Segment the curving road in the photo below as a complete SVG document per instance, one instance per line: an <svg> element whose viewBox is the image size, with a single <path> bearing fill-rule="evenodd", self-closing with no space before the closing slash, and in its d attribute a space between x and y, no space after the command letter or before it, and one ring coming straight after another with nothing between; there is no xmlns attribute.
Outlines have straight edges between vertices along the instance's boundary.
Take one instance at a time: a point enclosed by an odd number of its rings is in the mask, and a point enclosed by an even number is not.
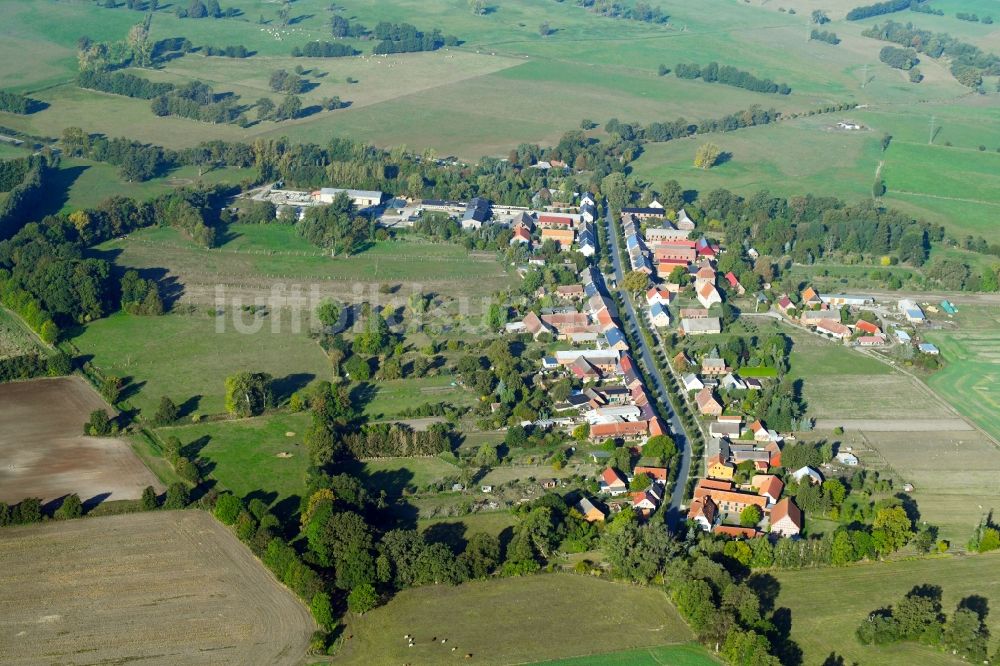
<svg viewBox="0 0 1000 666"><path fill-rule="evenodd" d="M680 466L670 499L666 517L668 526L672 528L684 522L686 516L681 510L688 478L690 474L692 454L689 438L678 416L674 411L669 401L666 382L654 362L653 356L639 326L637 316L629 294L622 292L624 311L620 313L623 325L639 348L632 351L641 357L645 369L644 376L653 385L649 387L661 405L661 413L665 415L668 427L680 453ZM608 241L617 285L622 285L624 277L619 246L617 242L618 229L614 222L610 206L607 206L606 220Z"/></svg>

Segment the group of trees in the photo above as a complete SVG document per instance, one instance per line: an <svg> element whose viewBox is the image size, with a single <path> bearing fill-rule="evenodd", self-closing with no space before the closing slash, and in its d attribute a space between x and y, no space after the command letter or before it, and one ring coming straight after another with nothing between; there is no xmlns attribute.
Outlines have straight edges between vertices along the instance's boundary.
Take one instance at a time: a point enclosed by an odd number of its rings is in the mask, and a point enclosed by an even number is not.
<svg viewBox="0 0 1000 666"><path fill-rule="evenodd" d="M840 40L834 31L823 31L816 29L812 29L810 35L810 40L821 41L834 45L840 44Z"/></svg>
<svg viewBox="0 0 1000 666"><path fill-rule="evenodd" d="M175 13L178 18L218 18L238 16L240 12L235 8L228 8L223 11L220 6L218 0L191 0L186 7L179 1L175 6Z"/></svg>
<svg viewBox="0 0 1000 666"><path fill-rule="evenodd" d="M856 7L850 10L846 15L846 19L850 21L854 21L880 15L902 11L911 8L911 6L920 4L923 0L887 0L887 1Z"/></svg>
<svg viewBox="0 0 1000 666"><path fill-rule="evenodd" d="M605 129L608 133L617 135L624 141L639 141L664 142L697 134L723 132L775 122L780 118L780 113L773 109L766 110L755 105L745 110L730 114L720 118L703 120L697 123L692 123L683 118L665 122L653 122L646 126L621 122L616 117L606 122Z"/></svg>
<svg viewBox="0 0 1000 666"><path fill-rule="evenodd" d="M38 102L29 97L24 95L3 90L0 90L0 111L17 114L30 114L39 106Z"/></svg>
<svg viewBox="0 0 1000 666"><path fill-rule="evenodd" d="M164 305L160 295L158 286L155 280L148 280L141 277L136 270L128 270L123 275L120 282L121 300L121 309L126 312L142 315L156 316L164 313Z"/></svg>
<svg viewBox="0 0 1000 666"><path fill-rule="evenodd" d="M244 105L239 104L239 96L231 93L217 95L209 85L197 80L176 87L169 92L152 98L151 111L158 116L176 115L196 120L217 124L234 123L247 124Z"/></svg>
<svg viewBox="0 0 1000 666"><path fill-rule="evenodd" d="M887 64L891 67L903 70L909 70L919 63L919 60L914 49L902 49L891 46L885 46L880 51L879 57L881 61Z"/></svg>
<svg viewBox="0 0 1000 666"><path fill-rule="evenodd" d="M333 255L351 254L359 249L362 244L373 239L374 227L371 219L357 214L350 198L346 193L339 193L330 205L312 207L307 210L305 216L296 226L298 233L312 244L330 250Z"/></svg>
<svg viewBox="0 0 1000 666"><path fill-rule="evenodd" d="M215 47L207 45L201 48L201 52L206 56L211 56L235 58L248 58L254 53L242 45L231 45L223 47Z"/></svg>
<svg viewBox="0 0 1000 666"><path fill-rule="evenodd" d="M990 16L985 16L981 19L976 13L958 12L955 15L957 19L970 22L980 22L980 19L984 25L985 24L989 25L993 23L993 18Z"/></svg>
<svg viewBox="0 0 1000 666"><path fill-rule="evenodd" d="M895 606L876 609L856 629L856 638L864 645L882 645L905 641L912 641L934 646L938 646L973 662L983 662L987 656L989 633L986 623L989 607L987 599L977 595L966 597L959 601L950 618L945 616L942 606L942 588L926 584L913 587Z"/></svg>
<svg viewBox="0 0 1000 666"><path fill-rule="evenodd" d="M707 82L716 82L757 92L774 93L785 95L790 94L791 88L785 84L776 83L769 79L760 79L747 72L728 65L721 66L714 61L704 65L679 63L674 70L676 77L684 79L693 79L700 78Z"/></svg>
<svg viewBox="0 0 1000 666"><path fill-rule="evenodd" d="M664 12L659 5L653 6L645 2L637 2L633 4L628 4L611 0L577 0L576 4L604 17L632 20L663 25L669 21L669 15Z"/></svg>
<svg viewBox="0 0 1000 666"><path fill-rule="evenodd" d="M443 35L437 28L428 33L422 32L412 25L407 23L393 23L382 21L375 26L373 33L374 38L380 40L374 47L372 52L377 55L437 50L445 46L454 46L459 43L457 38L451 35Z"/></svg>
<svg viewBox="0 0 1000 666"><path fill-rule="evenodd" d="M933 33L927 30L918 29L911 24L898 23L891 20L882 25L876 24L861 33L865 36L896 43L932 58L948 57L950 61L950 71L961 84L974 88L982 85L983 76L1000 76L1000 56L983 51L973 44L962 42L946 33Z"/></svg>
<svg viewBox="0 0 1000 666"><path fill-rule="evenodd" d="M169 93L175 89L175 85L168 82L153 82L141 77L125 72L116 72L97 69L84 69L77 74L77 83L80 87L141 99L152 99Z"/></svg>
<svg viewBox="0 0 1000 666"><path fill-rule="evenodd" d="M331 35L335 38L343 39L346 38L360 38L368 35L368 29L360 23L356 22L352 22L340 15L334 15L331 19Z"/></svg>

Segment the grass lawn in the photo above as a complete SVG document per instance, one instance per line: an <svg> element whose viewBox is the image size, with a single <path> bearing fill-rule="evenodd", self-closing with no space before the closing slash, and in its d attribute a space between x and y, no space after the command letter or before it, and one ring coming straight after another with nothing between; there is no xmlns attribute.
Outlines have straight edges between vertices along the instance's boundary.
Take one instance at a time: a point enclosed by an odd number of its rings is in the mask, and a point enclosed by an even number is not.
<svg viewBox="0 0 1000 666"><path fill-rule="evenodd" d="M582 576L556 574L473 582L456 586L428 586L401 592L387 604L361 617L351 617L345 633L354 637L347 640L337 658L345 664L403 663L407 661L426 664L453 663L457 658L451 648L456 646L458 655L472 654L475 663L492 664L524 663L635 648L689 643L693 636L661 590L619 584ZM416 646L408 649L404 634L415 636Z"/></svg>
<svg viewBox="0 0 1000 666"><path fill-rule="evenodd" d="M371 390L370 401L365 404L364 413L375 420L397 417L401 411L428 403L450 403L458 407L470 407L476 404L477 398L473 391L461 386L453 385L455 377L447 375L433 377L413 378L376 382L367 385Z"/></svg>
<svg viewBox="0 0 1000 666"><path fill-rule="evenodd" d="M251 496L259 497L269 504L286 500L297 510L298 499L305 490L305 477L309 462L308 452L302 442L302 437L310 422L310 416L304 413L294 414L281 413L243 420L211 422L157 429L161 438L177 436L189 457L203 459L207 462L208 477L216 480L224 488L241 497ZM289 453L292 457L277 457L281 453Z"/></svg>
<svg viewBox="0 0 1000 666"><path fill-rule="evenodd" d="M809 569L773 573L781 588L774 607L791 609L791 637L803 651L803 664L819 664L833 653L842 657L845 663L896 665L925 664L960 664L964 661L932 648L910 643L873 647L862 646L854 639L854 630L871 611L894 603L916 585L933 584L943 588L944 613L951 615L960 599L970 595L980 595L990 600L992 607L1000 597L1000 579L993 574L1000 563L1000 553L965 557L947 557L862 565L844 568ZM1000 629L1000 614L993 612L986 619L993 635ZM990 654L996 647L995 640L990 647Z"/></svg>
<svg viewBox="0 0 1000 666"><path fill-rule="evenodd" d="M631 650L607 654L600 654L588 656L540 662L534 666L693 666L706 666L719 664L700 644L693 644L664 646Z"/></svg>
<svg viewBox="0 0 1000 666"><path fill-rule="evenodd" d="M255 333L245 334L236 331L231 322L227 322L223 333L216 330L217 318L204 311L189 315L173 314L156 317L143 317L119 313L91 323L73 341L83 355L92 356L92 362L105 373L131 379L132 388L125 390L129 400L149 417L154 412L161 396L168 395L187 412L212 414L224 412L224 381L227 376L245 370L268 372L276 379L276 394L280 400L315 378L330 378L331 368L322 350L305 332L293 333L286 321L275 334L269 325Z"/></svg>
<svg viewBox="0 0 1000 666"><path fill-rule="evenodd" d="M383 459L341 464L341 470L359 478L370 491L376 494L384 490L389 496L398 497L408 487L422 488L432 483L439 482L447 476L456 476L460 473L457 467L436 456L427 457L411 457Z"/></svg>
<svg viewBox="0 0 1000 666"><path fill-rule="evenodd" d="M960 412L988 432L996 439L1000 440L1000 334L997 329L1000 322L1000 312L995 308L964 306L955 317L958 329L946 328L926 332L925 336L940 348L945 367L931 375L927 381L932 388Z"/></svg>
<svg viewBox="0 0 1000 666"><path fill-rule="evenodd" d="M498 536L507 529L513 526L516 521L512 513L508 511L490 511L471 514L459 517L419 519L417 524L420 531L429 532L433 535L440 534L452 535L457 538L447 541L452 544L460 540L466 540L474 534L480 532Z"/></svg>

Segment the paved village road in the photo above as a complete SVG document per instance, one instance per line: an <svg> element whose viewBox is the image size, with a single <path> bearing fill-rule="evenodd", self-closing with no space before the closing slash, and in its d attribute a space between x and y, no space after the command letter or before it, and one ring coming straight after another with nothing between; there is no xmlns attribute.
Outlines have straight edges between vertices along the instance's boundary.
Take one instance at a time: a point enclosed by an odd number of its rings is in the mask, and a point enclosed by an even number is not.
<svg viewBox="0 0 1000 666"><path fill-rule="evenodd" d="M692 461L692 453L690 440L678 416L671 407L664 379L654 362L652 354L639 327L637 315L628 294L622 293L624 308L622 323L638 346L638 353L648 371L644 374L652 384L653 392L660 404L662 413L667 417L668 427L680 453L680 466L668 507L667 524L672 528L682 525L686 515L681 511ZM619 246L616 240L618 232L609 206L606 217L607 236L611 251L612 262L616 277L616 285L621 285L624 278Z"/></svg>

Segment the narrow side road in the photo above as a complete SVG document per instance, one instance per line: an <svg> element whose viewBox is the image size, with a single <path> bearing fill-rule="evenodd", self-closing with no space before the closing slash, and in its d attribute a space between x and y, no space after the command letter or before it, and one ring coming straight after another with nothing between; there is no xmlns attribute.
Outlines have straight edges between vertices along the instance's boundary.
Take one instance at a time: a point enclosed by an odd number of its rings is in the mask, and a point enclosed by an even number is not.
<svg viewBox="0 0 1000 666"><path fill-rule="evenodd" d="M692 451L689 438L678 416L674 411L669 401L666 382L654 362L652 353L639 327L637 316L629 295L620 291L625 310L621 313L622 323L639 348L631 350L641 358L646 369L645 376L652 386L648 387L658 401L661 408L660 412L666 416L668 427L680 454L680 466L670 499L666 518L668 526L672 529L683 523L685 516L681 510L688 478L690 474L692 458ZM619 246L617 240L618 229L614 222L610 206L608 206L606 215L607 235L617 286L622 284L624 276Z"/></svg>

